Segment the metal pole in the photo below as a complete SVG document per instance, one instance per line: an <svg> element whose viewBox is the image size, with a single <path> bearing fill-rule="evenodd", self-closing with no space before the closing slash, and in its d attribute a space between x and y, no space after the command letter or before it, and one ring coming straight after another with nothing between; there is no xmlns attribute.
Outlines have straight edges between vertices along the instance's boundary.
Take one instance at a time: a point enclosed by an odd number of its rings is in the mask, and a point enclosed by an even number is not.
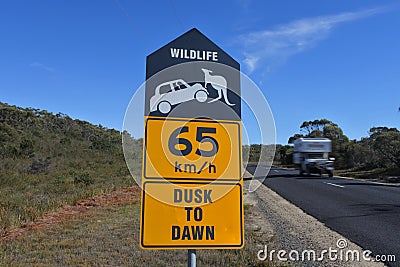
<svg viewBox="0 0 400 267"><path fill-rule="evenodd" d="M188 267L196 267L196 250L192 249L189 249L188 252Z"/></svg>

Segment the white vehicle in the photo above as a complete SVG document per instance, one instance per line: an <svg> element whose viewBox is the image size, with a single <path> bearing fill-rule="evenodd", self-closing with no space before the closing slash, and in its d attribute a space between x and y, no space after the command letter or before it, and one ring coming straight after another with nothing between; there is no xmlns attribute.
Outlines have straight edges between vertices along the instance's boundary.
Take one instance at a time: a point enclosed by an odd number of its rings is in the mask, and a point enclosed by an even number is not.
<svg viewBox="0 0 400 267"><path fill-rule="evenodd" d="M309 176L311 172L317 172L322 175L323 171L324 172L328 173L329 177L333 177L334 165L334 158L329 158L328 155L332 150L331 145L331 141L327 138L299 138L294 141L294 146L293 163L297 166L299 170L299 174L302 175L305 173Z"/></svg>
<svg viewBox="0 0 400 267"><path fill-rule="evenodd" d="M155 90L155 94L150 99L150 111L152 112L157 110L164 114L166 114L170 112L172 106L195 99L200 102L205 102L208 97L208 92L202 85L198 83L191 86L186 83L183 79L178 79L171 81L165 82L157 86Z"/></svg>

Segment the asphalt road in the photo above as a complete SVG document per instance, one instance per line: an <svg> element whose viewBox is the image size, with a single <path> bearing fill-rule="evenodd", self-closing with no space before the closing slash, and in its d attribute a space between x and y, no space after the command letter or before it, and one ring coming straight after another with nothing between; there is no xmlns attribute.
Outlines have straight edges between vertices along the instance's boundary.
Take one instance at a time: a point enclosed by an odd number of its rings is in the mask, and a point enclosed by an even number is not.
<svg viewBox="0 0 400 267"><path fill-rule="evenodd" d="M385 263L391 266L400 266L400 187L389 186L366 182L335 177L319 176L299 177L297 171L272 167L267 177L263 183L289 201L317 219L324 224L365 249L372 251L374 255L384 255L393 254L397 257L395 263ZM267 168L261 166L255 175L255 179L264 178L267 173ZM256 165L251 165L246 169L254 175Z"/></svg>

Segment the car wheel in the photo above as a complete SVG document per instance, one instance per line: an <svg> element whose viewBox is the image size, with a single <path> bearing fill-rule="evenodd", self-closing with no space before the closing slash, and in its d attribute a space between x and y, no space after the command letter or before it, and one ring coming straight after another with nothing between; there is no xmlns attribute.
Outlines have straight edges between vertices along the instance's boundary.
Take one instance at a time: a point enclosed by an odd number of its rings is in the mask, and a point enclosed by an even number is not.
<svg viewBox="0 0 400 267"><path fill-rule="evenodd" d="M166 101L163 101L158 104L158 109L161 113L165 114L170 112L171 108L171 107L170 103Z"/></svg>
<svg viewBox="0 0 400 267"><path fill-rule="evenodd" d="M207 93L205 91L201 90L199 92L198 90L195 94L195 99L200 102L205 102L207 99Z"/></svg>

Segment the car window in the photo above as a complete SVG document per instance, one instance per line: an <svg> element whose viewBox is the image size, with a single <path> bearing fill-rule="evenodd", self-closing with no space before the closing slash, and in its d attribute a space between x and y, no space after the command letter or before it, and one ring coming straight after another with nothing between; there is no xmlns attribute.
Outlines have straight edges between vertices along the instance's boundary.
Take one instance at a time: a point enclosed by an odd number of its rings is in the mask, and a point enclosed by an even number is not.
<svg viewBox="0 0 400 267"><path fill-rule="evenodd" d="M309 153L308 156L309 159L318 159L323 158L323 153Z"/></svg>
<svg viewBox="0 0 400 267"><path fill-rule="evenodd" d="M170 84L167 84L160 87L160 94L168 93L172 91Z"/></svg>
<svg viewBox="0 0 400 267"><path fill-rule="evenodd" d="M176 83L176 88L175 89L177 90L186 89L187 87L185 84L179 81L177 82Z"/></svg>

